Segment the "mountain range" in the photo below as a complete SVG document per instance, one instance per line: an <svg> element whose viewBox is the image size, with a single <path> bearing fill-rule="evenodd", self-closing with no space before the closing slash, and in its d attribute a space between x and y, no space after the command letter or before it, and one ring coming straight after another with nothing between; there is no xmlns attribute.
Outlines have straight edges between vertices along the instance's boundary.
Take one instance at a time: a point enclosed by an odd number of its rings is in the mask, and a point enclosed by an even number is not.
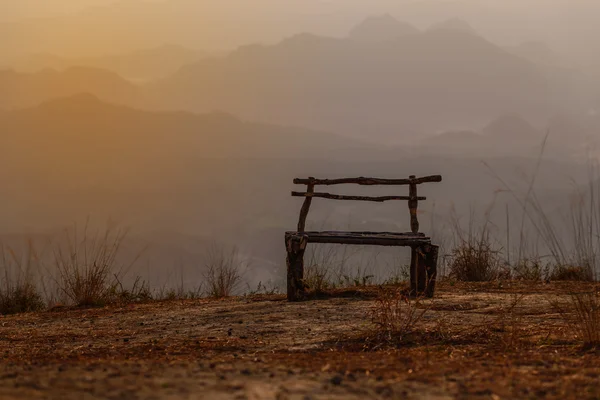
<svg viewBox="0 0 600 400"><path fill-rule="evenodd" d="M295 35L273 45L253 45L243 46L227 54L207 55L177 47L166 47L114 57L70 60L64 62L90 65L57 70L44 70L36 73L0 72L0 108L8 109L33 106L52 99L87 92L109 102L150 110L183 110L203 113L221 110L248 120L305 127L316 130L334 132L347 136L389 143L402 143L416 136L444 130L452 126L481 126L499 115L517 112L531 120L542 121L559 112L582 113L592 107L592 86L569 70L539 64L515 53L481 38L465 21L453 19L437 24L424 31L385 15L366 19L341 39L308 34ZM166 77L145 83L134 83L120 76L155 77L166 73ZM156 62L153 68L145 68L146 61L164 59L165 63Z"/></svg>
<svg viewBox="0 0 600 400"><path fill-rule="evenodd" d="M10 70L0 71L0 108L11 109L30 107L58 98L75 95L81 93L92 93L98 97L116 102L120 104L136 104L142 95L138 86L123 78L115 73L102 69L83 67L72 67L62 71L47 69L34 73L21 73Z"/></svg>
<svg viewBox="0 0 600 400"><path fill-rule="evenodd" d="M84 67L109 70L129 80L137 82L147 81L165 77L174 73L182 66L196 62L203 58L209 57L216 54L189 49L175 45L164 45L157 47L120 54L91 57L69 58L48 54L33 54L21 57L10 63L10 67L19 72L32 73L47 69L54 69L58 71L63 71L73 67Z"/></svg>
<svg viewBox="0 0 600 400"><path fill-rule="evenodd" d="M544 115L554 108L556 99L551 96L553 84L535 64L511 54L480 37L459 29L436 29L418 33L396 35L391 28L377 34L384 40L374 42L374 34L358 29L347 39L328 38L307 34L296 35L272 46L245 46L220 59L207 59L183 68L175 74L146 88L153 94L149 97L161 100L153 105L201 111L223 109L248 119L306 126L363 137L367 135L387 139L444 128L449 125L482 123L499 114L516 110L535 116ZM367 36L357 41L361 32ZM384 24L389 28L389 19Z"/></svg>
<svg viewBox="0 0 600 400"><path fill-rule="evenodd" d="M241 246L251 245L253 255L278 263L285 258L280 233L295 226L302 199L290 198L290 190L303 188L292 186L291 178L309 176L328 177L361 176L404 177L411 174L421 175L444 174L443 184L425 185L419 191L432 200L422 204L423 224L430 220L435 209L438 226L446 220L443 214L452 206L458 213L467 212L474 198L481 204L492 202L499 185L480 162L482 158L500 175L518 188L522 171L529 171L532 161L527 157L474 155L443 153L423 154L408 146L402 148L370 145L344 137L306 129L248 122L224 113L196 114L185 112L153 112L108 103L88 94L53 100L30 108L0 112L0 186L2 232L51 229L75 221L112 219L145 235L155 231L162 238L169 232L200 237L225 238ZM378 205L347 202L340 203L321 201L313 206L308 226L367 230L406 229L408 213L398 212L399 203ZM562 195L586 170L577 164L549 160L538 176L541 197L546 186ZM373 188L343 187L336 193L377 195L405 194L404 188ZM489 125L489 135L503 135L507 122L523 123L513 116L507 116Z"/></svg>

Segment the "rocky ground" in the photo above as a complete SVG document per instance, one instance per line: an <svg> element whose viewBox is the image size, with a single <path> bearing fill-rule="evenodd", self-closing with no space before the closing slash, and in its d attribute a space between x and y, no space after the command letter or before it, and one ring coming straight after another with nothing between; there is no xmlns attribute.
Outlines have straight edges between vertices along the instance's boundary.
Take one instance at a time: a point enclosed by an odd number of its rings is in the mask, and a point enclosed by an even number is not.
<svg viewBox="0 0 600 400"><path fill-rule="evenodd" d="M94 309L59 308L40 313L0 317L0 399L304 399L401 398L427 399L458 398L502 399L507 398L555 398L600 399L600 351L592 347L585 348L573 327L570 292L598 292L600 287L589 284L567 283L546 284L536 283L444 284L440 286L433 301L422 301L413 309L404 303L405 311L413 311L414 320L402 336L391 339L372 324L373 313L382 310L378 287L342 292L328 298L293 304L286 302L283 296L260 296L215 300L195 300L160 302Z"/></svg>

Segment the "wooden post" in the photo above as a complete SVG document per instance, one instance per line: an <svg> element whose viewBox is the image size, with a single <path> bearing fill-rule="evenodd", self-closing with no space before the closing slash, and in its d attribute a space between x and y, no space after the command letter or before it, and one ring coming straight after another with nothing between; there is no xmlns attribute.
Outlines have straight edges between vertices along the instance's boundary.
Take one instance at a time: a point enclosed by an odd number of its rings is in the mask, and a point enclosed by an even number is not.
<svg viewBox="0 0 600 400"><path fill-rule="evenodd" d="M412 297L416 297L418 292L417 290L418 288L417 282L418 276L418 256L417 247L411 245L411 251L410 274L410 284L409 295Z"/></svg>
<svg viewBox="0 0 600 400"><path fill-rule="evenodd" d="M413 175L408 178L412 181L409 186L409 195L410 199L408 203L410 214L410 221L411 229L413 233L419 233L419 225L417 213L418 208L418 204L417 185L414 181L417 177Z"/></svg>
<svg viewBox="0 0 600 400"><path fill-rule="evenodd" d="M425 255L424 255L421 247L411 247L411 257L410 280L410 292L411 296L418 297L422 296L426 290L427 284L427 274L425 264Z"/></svg>
<svg viewBox="0 0 600 400"><path fill-rule="evenodd" d="M308 213L309 212L312 201L312 197L306 197L302 206L299 218L298 227L298 232L304 232L305 230L306 221ZM307 189L307 193L314 193L314 184L308 184Z"/></svg>
<svg viewBox="0 0 600 400"><path fill-rule="evenodd" d="M434 294L437 275L437 266L439 247L434 245L425 245L418 247L412 247L411 254L410 287L410 295L414 297L427 296L425 297L432 298Z"/></svg>
<svg viewBox="0 0 600 400"><path fill-rule="evenodd" d="M422 262L420 262L420 256L418 248L412 245L411 250L410 281L410 292L411 296L419 296L422 291L422 280L425 274L421 267L422 267ZM417 177L412 174L409 178L410 182L409 187L409 199L408 204L410 215L410 221L411 231L418 234L419 228L417 213L418 206L417 191L417 185L414 181Z"/></svg>
<svg viewBox="0 0 600 400"><path fill-rule="evenodd" d="M286 235L287 265L287 293L288 301L299 301L303 299L305 294L304 273L304 254L307 242L305 236L295 235Z"/></svg>
<svg viewBox="0 0 600 400"><path fill-rule="evenodd" d="M437 274L437 266L439 250L439 246L433 245L427 245L425 251L425 262L424 262L427 275L425 294L427 298L433 298L435 289Z"/></svg>

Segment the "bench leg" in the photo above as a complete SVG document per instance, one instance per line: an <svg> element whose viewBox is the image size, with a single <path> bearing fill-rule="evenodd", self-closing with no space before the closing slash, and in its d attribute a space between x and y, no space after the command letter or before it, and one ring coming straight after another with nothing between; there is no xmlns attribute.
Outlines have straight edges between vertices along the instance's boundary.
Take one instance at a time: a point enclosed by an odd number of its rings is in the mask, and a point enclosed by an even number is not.
<svg viewBox="0 0 600 400"><path fill-rule="evenodd" d="M304 254L306 246L306 242L305 238L299 239L292 237L286 237L287 263L287 295L288 301L300 301L304 299L305 292L304 277Z"/></svg>
<svg viewBox="0 0 600 400"><path fill-rule="evenodd" d="M434 293L437 274L437 263L439 246L427 245L420 247L413 247L411 250L410 287L410 296L419 297L424 295L429 298L433 297Z"/></svg>
<svg viewBox="0 0 600 400"><path fill-rule="evenodd" d="M411 247L411 253L410 276L410 297L418 297L422 295L426 284L426 274L421 254L421 251L419 247Z"/></svg>
<svg viewBox="0 0 600 400"><path fill-rule="evenodd" d="M439 246L429 245L426 250L425 255L424 264L427 275L426 287L425 292L426 297L433 298L435 289L437 274L437 267L439 250Z"/></svg>

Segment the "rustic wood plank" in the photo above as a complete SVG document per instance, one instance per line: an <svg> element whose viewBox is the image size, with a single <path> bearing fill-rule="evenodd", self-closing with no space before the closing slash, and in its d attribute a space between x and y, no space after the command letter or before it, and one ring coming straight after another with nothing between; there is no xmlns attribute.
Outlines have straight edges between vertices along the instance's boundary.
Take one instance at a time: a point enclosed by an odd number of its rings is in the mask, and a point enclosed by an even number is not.
<svg viewBox="0 0 600 400"><path fill-rule="evenodd" d="M306 221L308 213L309 212L312 200L312 196L306 196L304 203L301 209L299 218L298 227L298 231L302 233L305 229ZM307 188L307 194L309 195L314 192L314 186L315 185L309 184Z"/></svg>
<svg viewBox="0 0 600 400"><path fill-rule="evenodd" d="M399 179L367 178L369 177L348 178L334 179L322 179L310 178L306 179L298 178L294 179L294 184L313 185L326 185L349 184L368 185L366 186L375 185L404 185L429 183L440 182L442 181L442 175L434 175L419 178Z"/></svg>
<svg viewBox="0 0 600 400"><path fill-rule="evenodd" d="M419 223L417 214L418 208L418 204L419 200L417 194L417 184L415 183L410 183L409 188L409 197L410 199L408 203L409 210L410 214L410 221L411 229L413 233L417 233L419 230ZM415 176L411 176L409 179L413 182L416 178Z"/></svg>
<svg viewBox="0 0 600 400"><path fill-rule="evenodd" d="M293 197L300 197L315 198L315 197L328 199L339 200L349 200L362 201L381 202L399 200L407 201L413 199L409 196L381 196L377 197L367 196L359 196L339 195L327 193L312 192L297 192L293 191L292 194ZM427 197L418 197L418 200L424 201Z"/></svg>
<svg viewBox="0 0 600 400"><path fill-rule="evenodd" d="M304 239L308 243L335 244L370 245L385 246L419 246L431 243L431 239L423 234L405 233L373 232L339 232L330 231L326 232L286 232L286 241L293 239L297 240Z"/></svg>

